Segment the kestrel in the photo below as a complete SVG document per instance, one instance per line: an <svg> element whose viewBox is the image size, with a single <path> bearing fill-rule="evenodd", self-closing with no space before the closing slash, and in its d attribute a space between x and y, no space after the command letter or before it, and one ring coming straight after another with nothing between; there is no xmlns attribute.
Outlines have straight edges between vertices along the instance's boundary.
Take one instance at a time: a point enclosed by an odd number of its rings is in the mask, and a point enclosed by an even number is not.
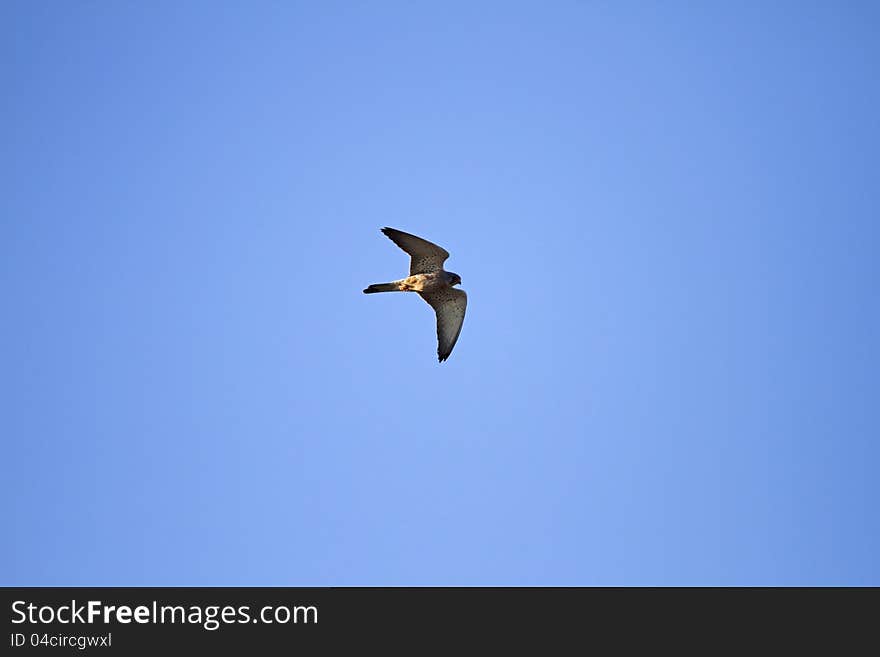
<svg viewBox="0 0 880 657"><path fill-rule="evenodd" d="M381 231L411 257L410 273L408 277L388 283L373 284L362 291L366 294L385 292L402 292L415 291L435 310L437 322L438 352L439 363L445 361L449 356L460 334L466 311L467 296L464 291L452 287L461 283L460 275L443 270L443 264L450 255L446 250L422 238L392 228L384 227Z"/></svg>

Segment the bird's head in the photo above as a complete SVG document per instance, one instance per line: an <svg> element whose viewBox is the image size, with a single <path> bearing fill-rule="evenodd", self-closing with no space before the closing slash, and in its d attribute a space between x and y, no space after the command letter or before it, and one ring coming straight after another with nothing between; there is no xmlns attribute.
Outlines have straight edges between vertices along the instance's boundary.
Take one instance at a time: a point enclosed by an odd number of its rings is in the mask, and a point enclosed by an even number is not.
<svg viewBox="0 0 880 657"><path fill-rule="evenodd" d="M461 284L461 277L457 274L452 272L448 272L449 282L450 286Z"/></svg>

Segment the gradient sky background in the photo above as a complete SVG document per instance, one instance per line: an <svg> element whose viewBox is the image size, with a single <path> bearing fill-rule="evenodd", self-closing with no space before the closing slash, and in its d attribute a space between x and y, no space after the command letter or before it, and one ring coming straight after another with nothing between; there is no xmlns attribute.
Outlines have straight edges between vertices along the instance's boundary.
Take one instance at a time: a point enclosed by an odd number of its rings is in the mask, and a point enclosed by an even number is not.
<svg viewBox="0 0 880 657"><path fill-rule="evenodd" d="M2 585L539 585L880 584L880 438L878 266L880 186L880 9L876 3L443 2L427 3L3 2L0 6L2 174L0 205L2 509ZM471 299L464 330L449 362L437 364L433 315L415 295L363 296L364 285L404 275L408 258L377 230L388 224L445 245Z"/></svg>

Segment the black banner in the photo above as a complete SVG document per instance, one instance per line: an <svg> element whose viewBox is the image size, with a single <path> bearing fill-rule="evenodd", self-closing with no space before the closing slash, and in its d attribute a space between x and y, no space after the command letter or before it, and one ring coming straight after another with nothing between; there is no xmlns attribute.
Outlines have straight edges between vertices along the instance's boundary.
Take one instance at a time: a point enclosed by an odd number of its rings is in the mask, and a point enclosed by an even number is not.
<svg viewBox="0 0 880 657"><path fill-rule="evenodd" d="M873 627L879 595L876 589L722 589L508 588L2 588L5 624L4 655L48 651L58 654L119 654L222 650L238 651L346 647L353 641L363 648L405 642L417 654L433 644L462 645L477 639L490 645L509 644L526 637L593 643L601 638L618 646L646 641L677 642L705 633L735 638L751 633L807 637L840 619L849 635Z"/></svg>

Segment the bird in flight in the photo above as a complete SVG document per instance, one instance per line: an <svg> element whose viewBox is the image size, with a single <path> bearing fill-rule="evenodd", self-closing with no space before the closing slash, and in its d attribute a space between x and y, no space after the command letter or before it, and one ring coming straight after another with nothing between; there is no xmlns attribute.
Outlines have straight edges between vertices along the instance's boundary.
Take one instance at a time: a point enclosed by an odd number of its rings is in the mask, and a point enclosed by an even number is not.
<svg viewBox="0 0 880 657"><path fill-rule="evenodd" d="M380 230L411 257L409 277L387 283L373 284L362 291L366 294L385 292L417 292L435 311L437 323L438 353L439 362L443 362L449 357L461 331L467 304L467 296L465 291L452 287L461 283L460 275L443 270L443 265L449 254L446 250L424 239L396 229L385 227Z"/></svg>

